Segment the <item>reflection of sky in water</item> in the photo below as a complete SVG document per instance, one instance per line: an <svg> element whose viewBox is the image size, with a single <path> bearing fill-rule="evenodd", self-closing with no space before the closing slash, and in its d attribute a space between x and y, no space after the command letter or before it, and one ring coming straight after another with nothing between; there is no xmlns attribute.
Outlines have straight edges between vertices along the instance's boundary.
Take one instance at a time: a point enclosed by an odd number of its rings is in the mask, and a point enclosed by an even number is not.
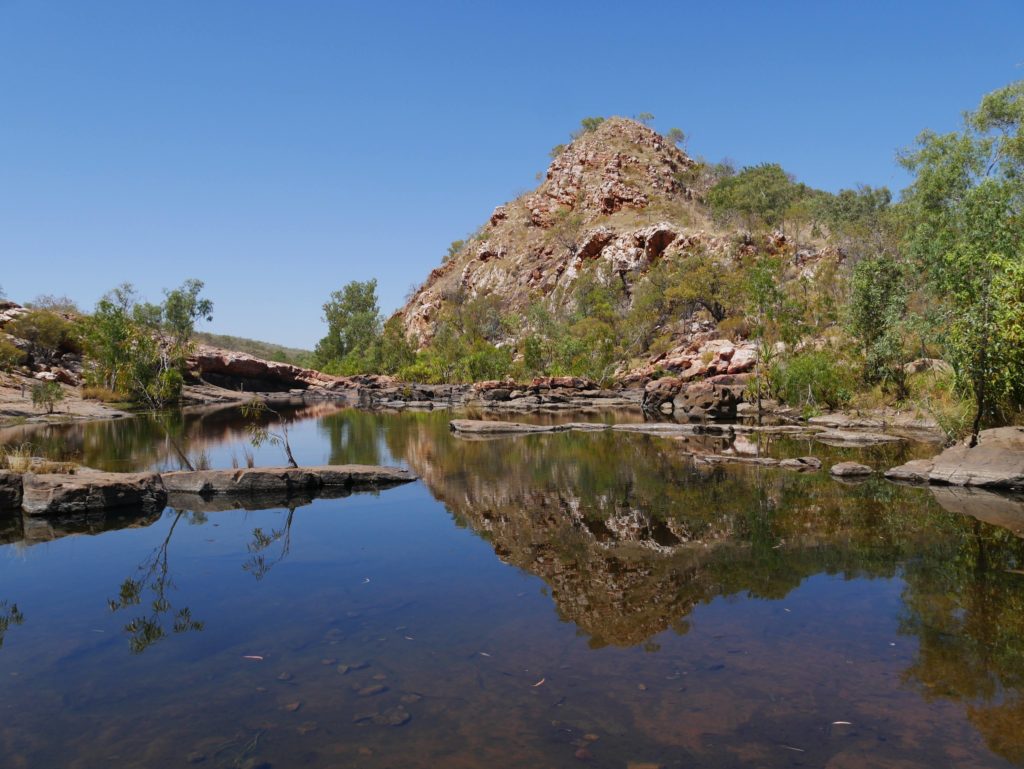
<svg viewBox="0 0 1024 769"><path fill-rule="evenodd" d="M943 512L925 490L903 489L878 480L849 488L820 475L805 476L750 468L696 470L678 452L678 442L641 436L563 434L519 440L461 442L448 434L445 415L374 416L352 412L294 423L291 443L301 462L379 461L408 463L424 480L381 493L318 501L295 510L233 511L179 516L170 510L150 525L122 528L132 520L55 523L49 536L90 525L97 534L0 547L0 600L16 603L24 623L11 625L0 648L0 754L6 767L573 766L580 758L595 766L626 767L631 760L668 766L1005 766L1023 760L1024 578L1007 570L1020 567L1024 546L1004 530ZM214 466L229 466L245 435L220 423L192 431ZM152 572L140 591L140 604L110 611L120 587L166 541L166 570ZM168 633L140 653L132 655L124 626L136 617L150 617ZM175 613L186 607L203 629L173 633ZM153 574L160 573L166 606L153 607ZM774 451L800 454L806 446L777 443ZM260 579L246 565L265 556ZM834 454L892 460L888 455Z"/></svg>

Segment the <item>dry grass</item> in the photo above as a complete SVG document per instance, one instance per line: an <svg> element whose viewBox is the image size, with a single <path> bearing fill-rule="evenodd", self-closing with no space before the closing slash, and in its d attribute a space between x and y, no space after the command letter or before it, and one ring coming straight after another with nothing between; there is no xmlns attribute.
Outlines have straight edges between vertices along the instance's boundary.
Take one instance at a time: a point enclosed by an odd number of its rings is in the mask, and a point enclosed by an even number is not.
<svg viewBox="0 0 1024 769"><path fill-rule="evenodd" d="M0 447L0 468L4 468L21 473L30 472L43 474L52 473L73 473L79 468L78 463L52 460L33 456L31 443L14 446Z"/></svg>
<svg viewBox="0 0 1024 769"><path fill-rule="evenodd" d="M94 386L84 386L82 389L82 398L88 400L93 400L105 403L110 403L123 402L127 400L126 396L104 387Z"/></svg>

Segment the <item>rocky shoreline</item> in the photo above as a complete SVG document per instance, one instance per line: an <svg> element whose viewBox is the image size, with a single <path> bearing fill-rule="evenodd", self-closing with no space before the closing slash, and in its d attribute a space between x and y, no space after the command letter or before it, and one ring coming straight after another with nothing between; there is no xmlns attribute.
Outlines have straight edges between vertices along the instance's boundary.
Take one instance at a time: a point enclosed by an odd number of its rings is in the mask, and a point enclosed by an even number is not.
<svg viewBox="0 0 1024 769"><path fill-rule="evenodd" d="M7 470L0 471L0 512L21 512L28 516L74 515L123 509L139 513L150 513L162 510L175 493L208 500L217 497L233 500L271 497L275 502L290 495L311 499L325 492L333 496L365 490L379 490L416 480L416 476L404 469L369 465L336 465L331 466L296 468L249 468L243 469L129 473L104 472L85 468L66 473L19 473Z"/></svg>

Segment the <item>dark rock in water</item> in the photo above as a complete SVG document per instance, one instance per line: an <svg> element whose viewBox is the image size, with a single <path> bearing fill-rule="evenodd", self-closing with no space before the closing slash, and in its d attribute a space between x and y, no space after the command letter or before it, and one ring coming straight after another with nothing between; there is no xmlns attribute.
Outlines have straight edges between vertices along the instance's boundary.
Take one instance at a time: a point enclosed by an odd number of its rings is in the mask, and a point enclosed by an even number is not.
<svg viewBox="0 0 1024 769"><path fill-rule="evenodd" d="M812 456L807 456L803 457L783 459L779 464L780 467L800 472L809 471L815 471L821 469L822 463L820 459Z"/></svg>
<svg viewBox="0 0 1024 769"><path fill-rule="evenodd" d="M916 459L899 466L887 470L884 475L887 479L909 483L917 483L924 484L928 483L933 466L932 460L922 459Z"/></svg>
<svg viewBox="0 0 1024 769"><path fill-rule="evenodd" d="M859 463L851 462L843 462L832 466L830 472L833 476L843 478L857 478L869 476L873 474L873 470L868 466Z"/></svg>
<svg viewBox="0 0 1024 769"><path fill-rule="evenodd" d="M368 697L377 695L388 691L388 687L382 684L374 684L357 689L357 694L362 697Z"/></svg>
<svg viewBox="0 0 1024 769"><path fill-rule="evenodd" d="M22 499L22 474L7 470L0 470L0 513L11 511L17 511L21 509Z"/></svg>
<svg viewBox="0 0 1024 769"><path fill-rule="evenodd" d="M22 509L29 515L64 515L131 507L146 512L162 509L166 505L167 494L160 476L155 473L113 473L93 471L84 471L74 474L40 474L26 473L23 477Z"/></svg>
<svg viewBox="0 0 1024 769"><path fill-rule="evenodd" d="M997 488L1024 489L1024 427L1004 427L981 431L976 445L972 447L962 443L947 449L935 458L929 477L930 482L964 486L977 486Z"/></svg>

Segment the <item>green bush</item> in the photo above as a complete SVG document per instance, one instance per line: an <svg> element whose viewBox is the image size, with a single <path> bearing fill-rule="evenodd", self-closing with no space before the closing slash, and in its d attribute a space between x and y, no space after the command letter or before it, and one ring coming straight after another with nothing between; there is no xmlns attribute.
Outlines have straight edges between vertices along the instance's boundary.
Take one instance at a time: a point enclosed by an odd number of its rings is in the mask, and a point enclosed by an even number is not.
<svg viewBox="0 0 1024 769"><path fill-rule="evenodd" d="M0 339L0 371L9 371L15 367L24 363L26 356L24 352L17 347L6 340Z"/></svg>
<svg viewBox="0 0 1024 769"><path fill-rule="evenodd" d="M835 358L834 353L825 350L800 353L777 363L773 367L771 378L776 389L776 394L787 404L809 410L822 407L836 409L848 404L854 392L855 378L849 368Z"/></svg>
<svg viewBox="0 0 1024 769"><path fill-rule="evenodd" d="M33 386L32 393L33 407L40 409L45 409L48 413L52 414L56 404L64 398L64 393L58 382L39 382Z"/></svg>

